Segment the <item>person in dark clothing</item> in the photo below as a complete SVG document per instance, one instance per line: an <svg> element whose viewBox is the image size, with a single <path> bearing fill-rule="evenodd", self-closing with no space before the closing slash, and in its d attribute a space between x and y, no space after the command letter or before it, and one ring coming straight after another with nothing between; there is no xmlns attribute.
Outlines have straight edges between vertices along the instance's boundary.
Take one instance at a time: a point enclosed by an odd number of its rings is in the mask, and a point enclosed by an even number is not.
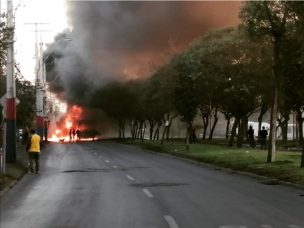
<svg viewBox="0 0 304 228"><path fill-rule="evenodd" d="M253 130L252 126L250 126L247 132L248 137L250 146L253 147L255 147L254 132L254 128Z"/></svg>
<svg viewBox="0 0 304 228"><path fill-rule="evenodd" d="M72 142L72 129L70 129L69 132L69 141Z"/></svg>
<svg viewBox="0 0 304 228"><path fill-rule="evenodd" d="M76 132L74 128L72 130L72 140L76 140L75 139Z"/></svg>
<svg viewBox="0 0 304 228"><path fill-rule="evenodd" d="M266 151L266 145L267 137L268 133L264 126L263 126L261 131L260 129L260 137L261 147L262 151L264 148Z"/></svg>
<svg viewBox="0 0 304 228"><path fill-rule="evenodd" d="M27 129L25 129L23 130L22 139L22 145L26 145L27 141L28 141L29 133Z"/></svg>
<svg viewBox="0 0 304 228"><path fill-rule="evenodd" d="M77 140L80 140L80 133L81 133L79 129L78 128L76 132Z"/></svg>

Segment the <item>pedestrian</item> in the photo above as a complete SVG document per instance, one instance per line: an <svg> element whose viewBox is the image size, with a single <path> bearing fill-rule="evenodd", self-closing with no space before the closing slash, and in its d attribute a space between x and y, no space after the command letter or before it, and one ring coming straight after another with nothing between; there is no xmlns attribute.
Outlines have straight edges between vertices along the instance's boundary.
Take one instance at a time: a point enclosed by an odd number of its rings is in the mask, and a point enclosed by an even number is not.
<svg viewBox="0 0 304 228"><path fill-rule="evenodd" d="M71 143L72 139L72 127L69 131L69 140Z"/></svg>
<svg viewBox="0 0 304 228"><path fill-rule="evenodd" d="M260 129L260 137L261 147L262 151L264 148L266 151L266 145L267 137L268 133L264 126L263 126L261 131Z"/></svg>
<svg viewBox="0 0 304 228"><path fill-rule="evenodd" d="M81 133L79 129L78 128L76 132L77 140L80 140L80 135Z"/></svg>
<svg viewBox="0 0 304 228"><path fill-rule="evenodd" d="M254 132L254 130L251 125L247 131L247 135L249 140L249 143L251 147L255 147Z"/></svg>
<svg viewBox="0 0 304 228"><path fill-rule="evenodd" d="M24 128L26 129L23 129L22 140L22 145L26 145L26 144L28 140L29 135L28 128Z"/></svg>
<svg viewBox="0 0 304 228"><path fill-rule="evenodd" d="M39 170L39 158L42 147L42 144L41 137L37 134L35 129L32 129L30 132L31 135L30 136L27 144L26 151L28 151L29 159L29 166L31 173L34 173L38 174Z"/></svg>
<svg viewBox="0 0 304 228"><path fill-rule="evenodd" d="M74 128L72 130L72 140L76 140L75 139L76 132Z"/></svg>

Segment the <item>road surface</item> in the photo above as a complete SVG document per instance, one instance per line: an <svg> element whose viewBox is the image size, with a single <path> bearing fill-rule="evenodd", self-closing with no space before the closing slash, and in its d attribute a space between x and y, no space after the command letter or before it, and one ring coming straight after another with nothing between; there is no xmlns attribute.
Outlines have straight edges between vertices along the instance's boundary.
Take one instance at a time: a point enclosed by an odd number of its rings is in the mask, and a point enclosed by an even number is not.
<svg viewBox="0 0 304 228"><path fill-rule="evenodd" d="M1 228L172 228L304 228L304 194L301 190L279 185L268 185L258 180L226 171L200 166L181 160L145 152L136 147L108 142L92 142L76 144L54 144L49 146L42 156L40 174L27 174L1 201Z"/></svg>

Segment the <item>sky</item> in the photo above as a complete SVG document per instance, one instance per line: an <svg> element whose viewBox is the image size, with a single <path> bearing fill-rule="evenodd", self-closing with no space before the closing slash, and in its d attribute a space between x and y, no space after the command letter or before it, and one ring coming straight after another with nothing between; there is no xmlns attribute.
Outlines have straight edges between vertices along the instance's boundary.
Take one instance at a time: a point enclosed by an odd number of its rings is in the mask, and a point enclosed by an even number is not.
<svg viewBox="0 0 304 228"><path fill-rule="evenodd" d="M34 81L35 77L35 27L32 23L46 23L37 26L38 34L38 42L44 43L44 49L46 48L45 44L53 42L55 35L69 27L67 22L66 9L66 4L65 0L13 0L15 11L15 42L14 46L16 63L19 64L21 72L26 80ZM1 12L5 11L6 4L6 0L1 0Z"/></svg>

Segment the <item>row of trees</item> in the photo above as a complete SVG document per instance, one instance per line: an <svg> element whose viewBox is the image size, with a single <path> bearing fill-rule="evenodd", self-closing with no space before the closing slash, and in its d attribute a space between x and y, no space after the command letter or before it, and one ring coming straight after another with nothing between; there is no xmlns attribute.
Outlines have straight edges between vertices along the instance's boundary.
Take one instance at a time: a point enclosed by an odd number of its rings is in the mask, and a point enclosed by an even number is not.
<svg viewBox="0 0 304 228"><path fill-rule="evenodd" d="M157 139L161 136L159 130L161 125L167 122L163 136L168 135L172 119L178 117L187 124L187 137L188 141L194 127L193 123L194 117L198 114L202 117L203 137L206 138L206 130L211 114L213 117L213 125L209 136L211 140L218 118L218 112L223 113L227 120L227 130L229 127L231 118L235 118L229 142L230 147L234 144L237 128L239 129L236 142L238 147L242 146L245 132L247 128L248 118L255 112L260 111L259 119L262 123L263 116L269 109L271 113L271 124L269 141L268 162L275 161L275 136L277 124L281 127L284 135L283 139L287 141L287 127L290 112L296 112L299 125L299 143L303 145L304 77L304 2L265 1L245 2L240 15L242 23L238 28L229 28L211 32L196 40L182 53L173 57L169 64L161 66L149 79L145 80L122 83L113 83L96 91L91 103L92 106L101 108L118 122L119 130L119 137L124 137L125 127L129 122L132 137L142 137L142 133L137 129L142 129L145 124L149 122L150 134L150 139Z"/></svg>

